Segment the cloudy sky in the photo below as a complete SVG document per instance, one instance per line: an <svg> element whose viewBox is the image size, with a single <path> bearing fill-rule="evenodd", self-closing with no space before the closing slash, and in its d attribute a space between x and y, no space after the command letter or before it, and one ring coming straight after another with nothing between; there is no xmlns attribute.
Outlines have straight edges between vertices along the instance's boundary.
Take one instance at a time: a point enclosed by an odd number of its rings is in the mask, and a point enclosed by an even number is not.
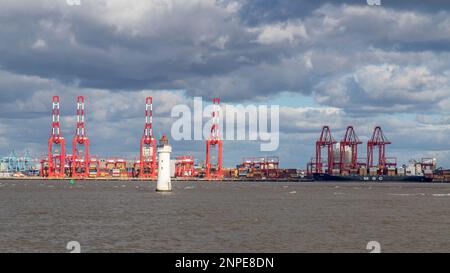
<svg viewBox="0 0 450 273"><path fill-rule="evenodd" d="M365 0L328 1L284 0L132 0L81 0L81 6L68 5L66 0L0 0L0 155L7 155L13 148L20 153L28 149L36 156L44 155L50 130L51 96L60 94L62 102L62 126L64 137L72 139L75 129L75 99L77 95L86 95L87 125L93 154L108 156L122 155L131 158L138 156L138 145L143 129L145 96L154 96L155 136L170 132L170 111L175 104L191 104L194 96L201 96L206 102L217 96L229 104L280 104L280 129L281 137L279 149L269 154L280 155L282 166L303 168L314 152L314 143L323 125L329 124L336 140L340 140L347 125L353 124L360 139L366 142L374 126L380 125L393 144L388 147L388 155L396 157L400 163L412 158L437 157L439 165L450 167L450 1L382 0L382 6L368 6ZM244 156L259 155L259 142L224 142L224 162L229 166L236 164ZM204 143L200 141L173 142L175 155L191 154L200 159L204 159ZM365 157L365 147L360 148L360 157Z"/></svg>

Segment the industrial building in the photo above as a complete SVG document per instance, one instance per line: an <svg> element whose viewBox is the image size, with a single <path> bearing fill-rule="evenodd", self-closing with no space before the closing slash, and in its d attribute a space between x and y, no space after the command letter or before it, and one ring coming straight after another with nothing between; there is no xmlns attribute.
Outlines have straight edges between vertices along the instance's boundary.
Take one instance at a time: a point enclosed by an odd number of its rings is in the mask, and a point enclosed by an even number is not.
<svg viewBox="0 0 450 273"><path fill-rule="evenodd" d="M39 172L39 163L34 159L30 155L27 150L24 155L18 156L15 151L11 151L10 155L0 158L0 177L24 176L36 176Z"/></svg>

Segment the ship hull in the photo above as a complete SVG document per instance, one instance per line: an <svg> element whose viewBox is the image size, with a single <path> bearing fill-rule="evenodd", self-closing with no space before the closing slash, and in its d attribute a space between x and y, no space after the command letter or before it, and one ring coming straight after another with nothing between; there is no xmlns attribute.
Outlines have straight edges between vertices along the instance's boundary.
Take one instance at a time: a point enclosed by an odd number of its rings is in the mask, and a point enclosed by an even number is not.
<svg viewBox="0 0 450 273"><path fill-rule="evenodd" d="M390 176L382 175L372 176L350 175L332 175L321 173L313 174L313 180L319 182L323 181L344 182L399 182L432 182L433 179L429 177L419 176Z"/></svg>

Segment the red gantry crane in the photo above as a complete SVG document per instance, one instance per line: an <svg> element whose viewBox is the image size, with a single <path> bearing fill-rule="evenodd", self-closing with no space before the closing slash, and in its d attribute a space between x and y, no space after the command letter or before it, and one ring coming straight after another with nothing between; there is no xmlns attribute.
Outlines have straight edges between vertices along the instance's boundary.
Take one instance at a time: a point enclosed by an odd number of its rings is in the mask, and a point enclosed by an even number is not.
<svg viewBox="0 0 450 273"><path fill-rule="evenodd" d="M89 152L89 139L86 134L85 121L85 98L82 96L77 96L77 107L76 114L77 116L76 133L73 140L72 168L72 177L89 177L89 167L90 163ZM82 149L84 146L84 150Z"/></svg>
<svg viewBox="0 0 450 273"><path fill-rule="evenodd" d="M333 147L336 142L333 138L329 126L323 126L321 134L320 139L316 141L316 160L315 167L316 173L323 173L322 150L323 146L327 148L327 163L328 167L327 170L329 174L331 174L333 169L334 160L333 155Z"/></svg>
<svg viewBox="0 0 450 273"><path fill-rule="evenodd" d="M143 135L141 139L140 148L140 159L139 163L140 167L139 177L143 178L148 177L154 178L157 174L156 149L156 140L153 135L153 102L152 97L146 97L146 111L145 109L146 116L145 127Z"/></svg>
<svg viewBox="0 0 450 273"><path fill-rule="evenodd" d="M194 157L192 156L179 156L177 157L176 158L176 176L179 177L193 177L195 173L194 166Z"/></svg>
<svg viewBox="0 0 450 273"><path fill-rule="evenodd" d="M206 167L205 176L208 178L222 178L222 140L219 133L219 118L220 102L220 98L214 98L213 101L212 124L209 138L206 142ZM211 163L212 159L212 153L211 155L212 148L217 148L217 163L215 164Z"/></svg>
<svg viewBox="0 0 450 273"><path fill-rule="evenodd" d="M387 160L385 150L386 145L391 144L391 143L384 135L380 126L376 126L374 130L372 137L367 143L367 164L368 168L374 167L378 167L380 171L385 169L384 168L388 165L395 165L395 163L388 163ZM378 164L374 166L374 148L377 147L378 149Z"/></svg>
<svg viewBox="0 0 450 273"><path fill-rule="evenodd" d="M48 177L64 177L65 173L65 162L66 158L65 151L65 139L61 136L60 121L60 97L55 95L52 99L52 129L50 137L48 141Z"/></svg>
<svg viewBox="0 0 450 273"><path fill-rule="evenodd" d="M358 145L362 143L357 136L354 130L353 126L348 126L344 137L340 143L340 170L341 174L347 173L351 170L356 170L357 172L358 166ZM347 147L349 147L351 151L350 163L346 157Z"/></svg>
<svg viewBox="0 0 450 273"><path fill-rule="evenodd" d="M275 156L267 156L266 158L265 156L262 166L262 170L265 176L265 177L272 178L279 178L280 174L279 165L279 157Z"/></svg>

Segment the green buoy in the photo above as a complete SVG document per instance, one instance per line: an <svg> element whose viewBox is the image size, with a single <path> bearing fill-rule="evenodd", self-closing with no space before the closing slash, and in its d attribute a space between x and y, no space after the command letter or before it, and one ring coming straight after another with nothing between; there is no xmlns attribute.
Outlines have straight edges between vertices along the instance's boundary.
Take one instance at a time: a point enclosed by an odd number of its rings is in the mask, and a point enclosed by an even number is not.
<svg viewBox="0 0 450 273"><path fill-rule="evenodd" d="M74 185L75 183L75 182L72 178L69 183L70 185Z"/></svg>

